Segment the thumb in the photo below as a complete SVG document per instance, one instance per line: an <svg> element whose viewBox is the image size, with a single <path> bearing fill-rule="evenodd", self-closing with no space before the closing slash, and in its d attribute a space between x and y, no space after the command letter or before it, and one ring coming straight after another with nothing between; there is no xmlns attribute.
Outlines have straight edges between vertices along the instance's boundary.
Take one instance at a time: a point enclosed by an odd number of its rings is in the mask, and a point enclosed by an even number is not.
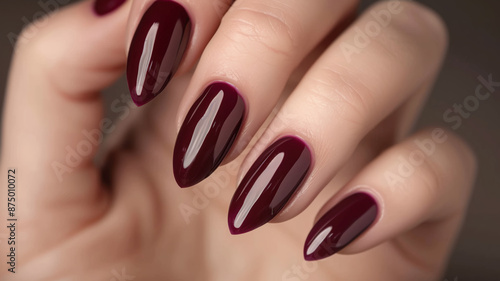
<svg viewBox="0 0 500 281"><path fill-rule="evenodd" d="M100 90L109 85L122 73L126 62L125 45L125 31L129 5L118 5L124 1L109 0L99 1L84 1L60 10L43 19L43 24L34 24L24 30L18 41L11 67L6 96L2 133L2 171L11 168L15 169L22 185L16 193L25 208L20 208L18 215L26 222L43 222L48 217L52 221L74 219L70 224L77 226L102 212L102 208L87 208L98 204L103 199L98 170L91 162L102 139L101 132L112 125L104 119ZM44 248L72 230L58 228L57 235L47 235L49 241L44 241ZM33 230L33 235L44 235ZM77 210L86 210L82 216Z"/></svg>

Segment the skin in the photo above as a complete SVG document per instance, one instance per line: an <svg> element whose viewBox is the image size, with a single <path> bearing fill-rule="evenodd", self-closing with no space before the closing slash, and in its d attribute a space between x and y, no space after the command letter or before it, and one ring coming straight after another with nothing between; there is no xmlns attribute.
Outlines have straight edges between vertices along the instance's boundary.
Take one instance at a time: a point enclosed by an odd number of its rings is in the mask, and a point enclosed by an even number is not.
<svg viewBox="0 0 500 281"><path fill-rule="evenodd" d="M125 108L103 145L100 141L59 179L54 170L54 162L66 164L67 146L74 149L87 140L81 132L98 129L103 118L103 102L100 91L115 81L123 72L128 44L140 17L151 1L136 1L127 3L109 15L98 17L91 12L92 2L86 1L65 8L49 18L45 25L27 28L17 45L10 72L3 121L1 167L4 185L7 181L7 168L17 168L18 265L16 274L7 273L7 264L1 263L1 280L392 280L439 280L463 218L474 181L476 165L472 151L459 137L443 129L430 128L408 136L409 131L437 75L447 45L446 30L438 16L416 3L400 3L403 8L370 44L348 62L338 42L353 42L355 27L363 27L372 20L367 11L332 44L336 34L327 36L355 6L355 1L341 1L329 25L311 32L316 41L303 46L298 53L283 40L268 41L242 32L245 21L260 27L262 34L274 34L283 28L271 29L262 13L249 12L265 8L262 1L238 0L228 13L229 3L202 1L182 1L196 25L193 38L177 76L162 94L149 105L136 109L117 98L117 103ZM203 86L215 79L222 79L238 86L248 102L250 110L241 134L225 163L208 179L197 186L182 190L176 186L171 170L172 152L178 127ZM284 134L297 134L310 145L315 156L314 167L305 183L274 222L245 235L231 236L226 226L227 208L238 179L272 140ZM370 193L379 202L380 214L373 226L340 253L318 262L306 263L301 256L304 240L315 220L347 195L360 190ZM390 185L385 176L387 171L397 171L402 157L407 160L416 147L415 141L433 141L436 149L396 185ZM210 184L219 188L204 207L193 202ZM323 19L310 16L326 7L304 8L301 21L313 26ZM265 71L263 62L249 63L258 56L264 57L271 69ZM270 82L262 78L271 70L281 74ZM300 26L291 24L290 35L301 37ZM385 9L383 3L371 7L370 12ZM282 60L280 56L296 58L292 63ZM180 212L186 205L192 207L191 212ZM1 252L7 252L6 243L1 242ZM1 228L2 237L8 237L7 229ZM321 120L333 120L326 127ZM327 1L319 1L317 5L327 5ZM7 201L3 191L1 204ZM222 26L215 32L223 15ZM300 10L291 3L289 9ZM3 222L7 214L1 211Z"/></svg>

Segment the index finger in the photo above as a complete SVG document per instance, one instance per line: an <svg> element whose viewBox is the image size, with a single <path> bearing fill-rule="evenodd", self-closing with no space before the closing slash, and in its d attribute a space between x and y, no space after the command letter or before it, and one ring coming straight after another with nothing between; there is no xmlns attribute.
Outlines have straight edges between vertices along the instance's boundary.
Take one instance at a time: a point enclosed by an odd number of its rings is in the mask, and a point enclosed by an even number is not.
<svg viewBox="0 0 500 281"><path fill-rule="evenodd" d="M129 88L133 101L139 106L146 104L161 93L176 73L180 74L191 68L198 59L206 45L215 32L223 15L230 6L231 0L217 0L213 1L199 0L192 1L184 0L133 0L127 32L130 44L128 52L127 77Z"/></svg>

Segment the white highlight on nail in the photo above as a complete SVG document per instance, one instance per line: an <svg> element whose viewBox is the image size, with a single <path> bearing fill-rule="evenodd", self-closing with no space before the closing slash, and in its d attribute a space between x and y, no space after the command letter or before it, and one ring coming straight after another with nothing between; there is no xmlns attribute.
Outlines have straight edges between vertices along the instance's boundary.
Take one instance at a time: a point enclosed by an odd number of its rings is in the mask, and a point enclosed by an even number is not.
<svg viewBox="0 0 500 281"><path fill-rule="evenodd" d="M260 197L270 180L273 176L280 165L284 157L284 152L280 152L282 153L277 154L264 170L260 176L257 179L249 192L246 197L243 203L241 208L235 218L234 223L234 228L240 228L255 203Z"/></svg>
<svg viewBox="0 0 500 281"><path fill-rule="evenodd" d="M142 53L140 59L138 69L138 73L136 83L136 93L139 97L142 93L142 90L145 83L145 80L148 70L151 59L155 41L159 26L159 23L153 23L146 37L144 44Z"/></svg>
<svg viewBox="0 0 500 281"><path fill-rule="evenodd" d="M307 249L306 254L309 255L317 250L317 249L320 245L326 238L331 231L332 230L332 226L329 226L329 227L320 232L315 238Z"/></svg>
<svg viewBox="0 0 500 281"><path fill-rule="evenodd" d="M221 105L224 94L223 90L220 90L218 94L214 98L211 102L203 116L197 124L193 133L192 138L186 151L185 156L183 160L183 167L184 169L191 165L202 146L205 139L209 132L214 120L217 113Z"/></svg>

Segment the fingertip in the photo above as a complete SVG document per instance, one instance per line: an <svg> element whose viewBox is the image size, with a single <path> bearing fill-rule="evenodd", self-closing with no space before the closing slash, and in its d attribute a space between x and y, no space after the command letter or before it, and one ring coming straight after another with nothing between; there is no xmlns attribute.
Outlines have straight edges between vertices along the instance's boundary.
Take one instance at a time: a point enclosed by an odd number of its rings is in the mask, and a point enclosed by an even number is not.
<svg viewBox="0 0 500 281"><path fill-rule="evenodd" d="M378 205L374 197L365 192L358 192L350 195L343 199L321 217L312 228L306 239L304 247L304 256L306 260L316 260L326 258L342 250L355 240L374 224L379 214L379 210Z"/></svg>
<svg viewBox="0 0 500 281"><path fill-rule="evenodd" d="M219 166L231 148L234 142L237 137L245 117L246 107L245 102L235 87L225 82L218 81L210 84L193 105L187 115L178 133L177 139L174 147L173 166L175 177L181 185L188 186L198 183L212 174Z"/></svg>
<svg viewBox="0 0 500 281"><path fill-rule="evenodd" d="M165 88L177 71L186 51L191 35L191 19L184 7L178 3L173 1L155 1L149 7L143 15L136 29L130 45L127 62L127 80L131 96L135 104L139 106L143 105L149 102L161 93Z"/></svg>

